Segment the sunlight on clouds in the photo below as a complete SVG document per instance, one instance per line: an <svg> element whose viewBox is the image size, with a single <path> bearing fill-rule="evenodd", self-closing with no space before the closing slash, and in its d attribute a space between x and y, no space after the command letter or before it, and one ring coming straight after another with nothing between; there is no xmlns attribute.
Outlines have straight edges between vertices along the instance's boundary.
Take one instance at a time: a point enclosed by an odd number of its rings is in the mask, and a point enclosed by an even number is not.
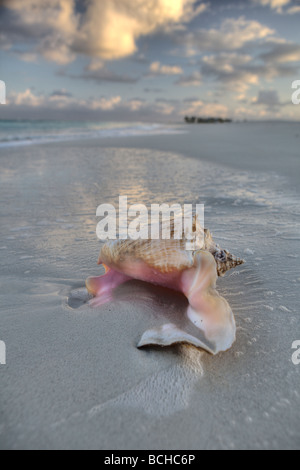
<svg viewBox="0 0 300 470"><path fill-rule="evenodd" d="M104 62L102 60L98 59L93 59L87 67L87 70L93 72L101 70L104 68Z"/></svg>
<svg viewBox="0 0 300 470"><path fill-rule="evenodd" d="M297 69L300 61L300 45L292 42L285 41L283 42L270 42L271 47L269 51L261 55L262 59L270 66L278 64L295 64Z"/></svg>
<svg viewBox="0 0 300 470"><path fill-rule="evenodd" d="M102 113L103 117L106 113L110 113L114 112L117 117L120 112L127 115L132 114L134 117L139 111L143 111L150 116L169 116L176 111L174 106L166 102L148 102L138 98L125 100L118 96L84 99L78 98L69 93L65 90L57 90L50 95L35 95L29 88L24 91L18 93L14 92L10 93L7 102L11 109L21 109L28 113L34 109L40 108L50 110L58 110L72 114L78 111L85 111L89 113Z"/></svg>
<svg viewBox="0 0 300 470"><path fill-rule="evenodd" d="M228 53L217 54L219 55L204 56L202 60L202 70L205 76L212 76L220 82L222 86L239 94L245 93L251 85L256 85L259 81L259 77L256 68L251 69L251 65L252 57L246 54Z"/></svg>
<svg viewBox="0 0 300 470"><path fill-rule="evenodd" d="M296 14L300 14L300 6L295 6L290 8L285 12L288 14L292 15Z"/></svg>
<svg viewBox="0 0 300 470"><path fill-rule="evenodd" d="M75 26L78 26L79 17L75 15L75 0L51 0L51 2L48 0L4 0L4 5L10 9L20 13L22 16L22 22L26 25L35 25L39 24L42 26L59 30L65 30L67 34L74 33L75 31Z"/></svg>
<svg viewBox="0 0 300 470"><path fill-rule="evenodd" d="M98 2L94 0L89 4L82 26L81 33L78 37L79 41L75 46L83 52L106 59L115 59L128 56L136 52L137 48L136 43L137 39L141 36L150 34L159 29L169 28L178 24L189 21L195 16L203 11L207 7L203 4L194 10L195 0L102 0Z"/></svg>
<svg viewBox="0 0 300 470"><path fill-rule="evenodd" d="M200 52L233 50L237 50L243 47L247 44L261 39L265 39L271 36L275 33L275 30L254 20L248 20L243 16L236 19L232 18L228 18L222 22L220 28L216 29L201 29L195 32L187 34L181 39L187 51L186 55L189 56L196 55Z"/></svg>
<svg viewBox="0 0 300 470"><path fill-rule="evenodd" d="M133 99L126 103L126 105L130 110L131 111L139 111L144 105L145 104L144 101L136 99Z"/></svg>
<svg viewBox="0 0 300 470"><path fill-rule="evenodd" d="M60 64L65 64L74 60L76 55L70 50L79 25L79 16L75 14L75 0L52 0L51 3L47 0L17 0L4 0L4 5L18 15L17 25L26 28L27 31L32 30L32 35L40 36L39 44L35 50L40 53L48 60L54 61Z"/></svg>
<svg viewBox="0 0 300 470"><path fill-rule="evenodd" d="M150 65L150 70L153 74L162 75L179 75L184 73L183 69L181 67L177 66L162 65L160 62L155 62Z"/></svg>
<svg viewBox="0 0 300 470"><path fill-rule="evenodd" d="M185 23L206 10L207 5L203 3L195 7L197 0L91 0L86 3L86 10L82 13L76 13L75 0L20 0L4 0L4 5L17 15L15 19L17 27L32 28L32 37L40 40L36 50L42 54L46 59L62 64L71 63L75 58L77 52L97 58L109 60L123 58L136 52L137 48L136 43L139 37L153 33L158 30L170 30ZM5 42L9 44L9 36Z"/></svg>
<svg viewBox="0 0 300 470"><path fill-rule="evenodd" d="M235 69L236 66L244 65L249 63L253 59L250 55L231 53L223 53L217 56L204 56L202 60L206 64L211 67L215 70L227 73L232 73Z"/></svg>
<svg viewBox="0 0 300 470"><path fill-rule="evenodd" d="M17 93L13 92L7 101L7 104L12 105L21 106L38 107L44 104L45 100L43 96L38 96L34 95L30 89L28 89L23 92Z"/></svg>
<svg viewBox="0 0 300 470"><path fill-rule="evenodd" d="M113 110L122 103L122 98L118 96L107 98L85 100L74 98L72 95L62 91L54 93L50 96L44 95L35 95L29 88L23 92L18 93L14 92L11 93L7 101L9 105L19 107L24 106L29 108L42 107L53 107L62 109L66 109L74 107L81 107L93 110L99 110L108 111Z"/></svg>
<svg viewBox="0 0 300 470"><path fill-rule="evenodd" d="M95 110L99 109L107 111L107 110L111 110L115 109L116 106L121 103L122 99L120 96L116 96L109 99L105 98L101 98L100 100L96 100L91 103L91 109Z"/></svg>
<svg viewBox="0 0 300 470"><path fill-rule="evenodd" d="M37 60L37 54L33 53L19 52L17 54L20 59L25 62L36 62Z"/></svg>
<svg viewBox="0 0 300 470"><path fill-rule="evenodd" d="M282 12L282 8L286 6L291 3L291 0L251 0L258 4L262 6L268 6L273 9L280 13Z"/></svg>
<svg viewBox="0 0 300 470"><path fill-rule="evenodd" d="M276 59L278 63L283 63L296 62L300 62L300 48L299 46L297 51L295 47L295 49L293 52L292 50L290 51L286 50L286 51L283 50L281 54L279 49L278 54L278 55Z"/></svg>
<svg viewBox="0 0 300 470"><path fill-rule="evenodd" d="M175 107L172 105L168 103L163 102L160 102L156 103L154 108L156 112L163 115L168 116L172 115L175 111Z"/></svg>
<svg viewBox="0 0 300 470"><path fill-rule="evenodd" d="M213 117L218 116L223 118L248 119L288 118L294 120L299 118L300 106L293 106L289 101L281 101L278 92L274 90L259 90L256 98L248 98L244 93L236 97L235 106L226 105L220 102L221 98L213 98L210 92L211 102L195 98L183 100L163 100L152 102L137 98L125 100L118 96L107 96L99 98L82 99L75 97L65 89L57 90L49 95L35 95L32 90L28 89L19 93L10 93L8 100L9 108L18 110L18 115L26 115L35 110L39 111L36 116L40 116L41 109L60 111L63 117L67 112L70 117L79 112L86 116L106 119L106 115L118 119L122 116L132 120L142 116L147 119L156 119L164 116L166 120L174 119L178 120L178 116L192 115L206 117Z"/></svg>
<svg viewBox="0 0 300 470"><path fill-rule="evenodd" d="M300 107L285 105L290 99L290 82L299 75L300 47L297 34L292 42L293 30L289 31L286 25L291 18L283 15L300 13L300 2L290 0L247 0L252 8L233 11L222 7L217 1L216 9L210 8L202 21L194 21L189 29L186 24L207 9L205 0L0 0L0 4L7 7L0 19L0 42L2 50L10 50L7 60L37 62L41 57L62 65L69 64L82 54L82 58L71 67L60 67L44 86L37 85L38 75L32 83L36 87L9 94L8 101L16 115L27 112L39 117L43 113L47 116L48 111L60 110L62 116L88 116L128 120L138 118L153 121L157 118L168 122L189 115L251 118L271 116L270 107L282 117L299 117ZM119 64L107 64L106 61L125 58L135 54L140 46L143 52ZM144 81L150 78L153 83L151 95L145 95ZM23 65L29 73L36 74L37 66ZM140 41L142 37L152 35L159 33L155 40ZM52 87L48 94L39 94L48 87ZM40 62L41 70L50 66ZM102 96L102 82L107 90ZM163 98L159 99L157 93L163 93ZM61 87L70 87L71 93ZM269 86L272 90L264 91Z"/></svg>
<svg viewBox="0 0 300 470"><path fill-rule="evenodd" d="M217 116L221 118L227 118L229 115L229 111L228 107L222 104L216 103L205 103L200 100L196 100L187 104L189 105L180 111L181 116L189 115L193 115L205 117L210 117Z"/></svg>

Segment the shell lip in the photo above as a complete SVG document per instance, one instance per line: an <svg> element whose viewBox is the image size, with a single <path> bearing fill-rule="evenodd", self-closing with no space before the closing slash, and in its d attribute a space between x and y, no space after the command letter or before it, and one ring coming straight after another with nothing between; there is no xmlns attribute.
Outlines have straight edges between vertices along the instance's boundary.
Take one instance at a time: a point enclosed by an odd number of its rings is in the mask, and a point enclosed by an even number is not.
<svg viewBox="0 0 300 470"><path fill-rule="evenodd" d="M173 346L177 344L188 344L204 350L210 354L215 356L216 352L213 347L213 345L209 346L208 342L203 342L198 338L193 335L187 333L183 331L173 324L166 324L156 329L150 329L145 332L137 345L137 348L140 349L153 346L168 347Z"/></svg>

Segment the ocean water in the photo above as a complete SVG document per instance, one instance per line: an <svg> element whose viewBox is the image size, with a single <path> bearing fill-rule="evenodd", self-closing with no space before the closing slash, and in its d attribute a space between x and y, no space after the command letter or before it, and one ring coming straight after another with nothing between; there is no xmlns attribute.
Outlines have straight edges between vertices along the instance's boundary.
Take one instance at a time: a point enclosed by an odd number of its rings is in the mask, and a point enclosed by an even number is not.
<svg viewBox="0 0 300 470"><path fill-rule="evenodd" d="M0 147L30 145L35 144L57 142L86 139L90 138L113 137L118 137L142 135L150 135L176 132L178 127L172 125L151 123L150 124L140 123L95 122L69 121L48 121L0 120Z"/></svg>

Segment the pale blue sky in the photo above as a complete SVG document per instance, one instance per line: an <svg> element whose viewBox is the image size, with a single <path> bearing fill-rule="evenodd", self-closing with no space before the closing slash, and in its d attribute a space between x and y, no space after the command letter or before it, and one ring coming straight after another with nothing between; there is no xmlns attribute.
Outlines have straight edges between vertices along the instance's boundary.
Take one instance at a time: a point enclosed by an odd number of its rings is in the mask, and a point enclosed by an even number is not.
<svg viewBox="0 0 300 470"><path fill-rule="evenodd" d="M291 105L291 83L300 78L300 1L286 0L213 0L207 1L185 0L92 0L88 2L68 0L2 0L0 10L0 78L7 83L8 103L0 108L0 118L85 119L148 121L181 121L185 114L230 117L237 119L300 119L300 106Z"/></svg>

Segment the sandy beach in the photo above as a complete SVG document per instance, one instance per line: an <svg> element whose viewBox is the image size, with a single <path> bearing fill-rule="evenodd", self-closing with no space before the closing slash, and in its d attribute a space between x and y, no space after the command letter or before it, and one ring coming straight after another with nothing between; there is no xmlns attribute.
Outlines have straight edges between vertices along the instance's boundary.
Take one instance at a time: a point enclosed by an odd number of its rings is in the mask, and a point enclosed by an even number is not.
<svg viewBox="0 0 300 470"><path fill-rule="evenodd" d="M299 303L300 194L299 123L245 123L207 126L177 126L178 133L69 141L39 145L0 147L0 248L1 260L0 283L0 339L6 343L7 363L0 367L0 449L180 449L184 450L221 449L298 449L300 444L300 412L299 367L292 362L292 343L300 338ZM136 346L145 330L171 316L180 316L186 305L178 294L137 282L130 283L119 289L113 302L92 310L86 303L85 278L102 273L96 263L101 245L96 236L96 207L104 202L116 204L121 194L127 194L130 202L188 202L205 204L206 225L220 244L246 260L245 264L218 281L218 289L232 307L237 323L237 339L232 349L215 357L193 347L184 345L163 349L156 347L138 351Z"/></svg>

